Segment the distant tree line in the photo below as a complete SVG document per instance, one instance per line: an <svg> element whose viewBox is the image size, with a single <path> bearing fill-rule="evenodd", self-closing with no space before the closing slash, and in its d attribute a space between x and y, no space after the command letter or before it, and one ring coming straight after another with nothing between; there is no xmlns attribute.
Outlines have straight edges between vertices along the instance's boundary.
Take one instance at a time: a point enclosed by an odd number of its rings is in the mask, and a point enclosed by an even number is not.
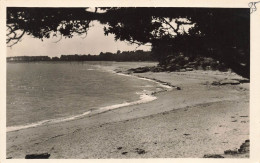
<svg viewBox="0 0 260 163"><path fill-rule="evenodd" d="M153 56L152 56L150 51L136 50L138 51L124 51L122 52L118 50L116 53L107 52L103 53L102 51L99 55L89 55L91 54L85 55L76 54L70 55L61 55L61 57L53 57L51 58L47 56L36 56L8 57L7 60L9 62L13 62L32 61L156 61Z"/></svg>
<svg viewBox="0 0 260 163"><path fill-rule="evenodd" d="M7 57L7 62L30 62L45 61L51 61L51 58L48 56L17 56L13 57Z"/></svg>
<svg viewBox="0 0 260 163"><path fill-rule="evenodd" d="M59 58L53 58L54 60L59 61L155 61L155 60L152 56L150 51L136 50L138 51L122 51L124 52L117 51L117 53L106 52L104 53L102 52L98 55L89 55L91 54L85 55L77 55L79 54L71 55L61 55L61 57Z"/></svg>

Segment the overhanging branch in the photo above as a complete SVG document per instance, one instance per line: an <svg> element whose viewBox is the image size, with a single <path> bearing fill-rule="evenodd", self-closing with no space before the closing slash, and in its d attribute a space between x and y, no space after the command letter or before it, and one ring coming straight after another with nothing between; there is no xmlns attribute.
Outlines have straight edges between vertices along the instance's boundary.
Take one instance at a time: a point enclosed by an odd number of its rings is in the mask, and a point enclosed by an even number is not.
<svg viewBox="0 0 260 163"><path fill-rule="evenodd" d="M14 37L9 37L6 42L7 44L11 42L11 41L15 41L10 45L6 45L9 47L11 47L19 42L25 33L25 31L21 32L23 33L21 34L17 37L17 34L14 32L12 30L12 33L14 33Z"/></svg>

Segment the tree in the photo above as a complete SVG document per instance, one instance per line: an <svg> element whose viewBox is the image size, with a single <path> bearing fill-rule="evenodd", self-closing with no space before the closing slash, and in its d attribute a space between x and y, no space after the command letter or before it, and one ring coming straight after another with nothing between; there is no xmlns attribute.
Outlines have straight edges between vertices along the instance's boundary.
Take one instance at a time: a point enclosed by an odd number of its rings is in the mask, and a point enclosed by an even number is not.
<svg viewBox="0 0 260 163"><path fill-rule="evenodd" d="M114 34L116 40L126 41L132 43L140 45L150 45L160 64L164 64L167 59L171 56L178 56L180 53L186 56L209 56L223 62L235 72L244 77L250 78L250 40L249 36L250 28L250 20L249 9L213 8L100 8L103 12L89 12L84 8L7 8L7 26L8 30L7 39L7 43L11 46L17 43L25 33L41 39L52 37L65 37L70 38L78 34L86 34L90 26L90 22L96 19L107 26L104 30L104 35Z"/></svg>
<svg viewBox="0 0 260 163"><path fill-rule="evenodd" d="M151 43L154 51L156 52L159 62L163 64L165 62L169 55L175 56L180 54L180 52L185 55L199 55L212 57L224 63L235 72L243 77L250 78L250 18L249 9L205 8L130 8L132 9L123 8L119 9L110 9L109 12L116 13L116 15L120 15L117 19L109 20L109 28L105 29L105 33L112 33L116 35L115 38L121 40L125 40L139 44ZM195 26L187 32L180 29L185 25L190 25L192 24ZM175 27L171 26L173 20L175 23ZM169 33L170 28L173 32Z"/></svg>
<svg viewBox="0 0 260 163"><path fill-rule="evenodd" d="M90 22L94 19L95 16L96 15L90 12L87 12L85 8L58 8L60 9L54 8L25 8L9 7L7 10L7 38L6 42L8 46L12 46L19 42L19 41L25 33L39 39L54 37L60 37L61 40L62 36L66 38L70 38L74 35L86 34L86 33L90 26Z"/></svg>

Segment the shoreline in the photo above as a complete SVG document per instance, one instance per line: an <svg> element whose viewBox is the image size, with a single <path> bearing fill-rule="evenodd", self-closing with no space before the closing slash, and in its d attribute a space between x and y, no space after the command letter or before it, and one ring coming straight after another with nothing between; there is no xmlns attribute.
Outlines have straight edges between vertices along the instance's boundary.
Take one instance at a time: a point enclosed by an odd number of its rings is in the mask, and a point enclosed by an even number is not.
<svg viewBox="0 0 260 163"><path fill-rule="evenodd" d="M46 152L50 154L50 158L155 158L201 158L207 154L221 154L228 149L232 150L239 147L245 140L249 139L249 83L243 83L239 85L232 85L214 86L210 84L214 81L229 78L240 78L236 75L227 73L194 71L192 72L170 72L132 74L135 76L158 80L176 87L180 87L181 90L164 91L156 94L157 100L141 104L128 106L98 114L92 115L87 115L78 119L61 123L51 124L10 132L7 133L7 158L24 158L26 154L42 153ZM113 70L119 69L123 70L132 67L141 66L140 63L127 66L123 63L117 63L109 68ZM249 157L248 154L242 157Z"/></svg>
<svg viewBox="0 0 260 163"><path fill-rule="evenodd" d="M128 106L136 105L144 103L150 102L157 99L156 95L155 97L154 95L158 93L166 91L170 91L174 86L173 86L168 83L167 83L153 79L143 77L139 76L131 75L124 73L120 73L113 70L112 73L119 75L130 77L134 77L137 78L141 80L145 80L156 83L156 84L165 89L158 91L154 91L150 93L144 92L144 90L141 92L137 92L135 93L139 95L139 100L134 101L130 102L126 102L117 104L115 104L108 106L101 107L97 109L88 111L85 112L80 114L67 117L63 117L52 119L44 120L28 124L16 126L7 126L6 132L18 131L21 130L29 128L36 127L44 125L48 125L58 123L74 120L81 118L83 118L88 115L92 115L99 114L116 109L117 109ZM112 72L110 71L106 71L110 73Z"/></svg>

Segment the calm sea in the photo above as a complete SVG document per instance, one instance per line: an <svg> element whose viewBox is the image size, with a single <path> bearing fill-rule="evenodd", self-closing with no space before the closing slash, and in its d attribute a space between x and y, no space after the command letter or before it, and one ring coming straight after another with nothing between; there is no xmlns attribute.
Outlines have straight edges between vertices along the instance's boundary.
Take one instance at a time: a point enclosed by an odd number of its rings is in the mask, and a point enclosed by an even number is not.
<svg viewBox="0 0 260 163"><path fill-rule="evenodd" d="M33 124L47 120L51 120L60 119L65 117L68 118L97 110L101 108L106 109L110 106L114 107L121 106L126 106L125 104L132 103L139 100L144 91L149 92L154 91L158 88L158 84L150 81L144 80L129 76L119 75L105 68L117 63L109 62L59 62L55 63L51 62L39 62L37 63L7 63L7 126L9 127Z"/></svg>

